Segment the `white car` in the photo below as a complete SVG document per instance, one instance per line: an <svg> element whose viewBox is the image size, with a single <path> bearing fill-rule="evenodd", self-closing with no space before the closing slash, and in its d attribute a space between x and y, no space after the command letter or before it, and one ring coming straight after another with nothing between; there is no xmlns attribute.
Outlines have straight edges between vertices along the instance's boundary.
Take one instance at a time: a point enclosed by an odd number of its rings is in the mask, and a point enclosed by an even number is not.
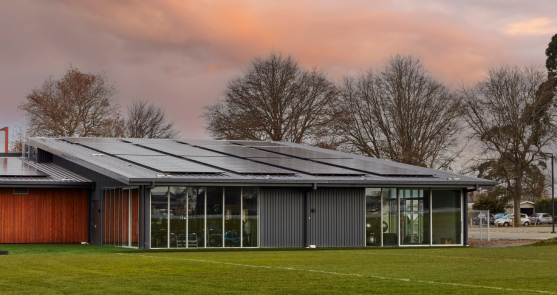
<svg viewBox="0 0 557 295"><path fill-rule="evenodd" d="M499 225L500 226L509 226L513 224L514 214L510 214L496 220L495 223ZM521 214L521 224L525 226L529 226L531 223L531 221L529 217L525 214Z"/></svg>

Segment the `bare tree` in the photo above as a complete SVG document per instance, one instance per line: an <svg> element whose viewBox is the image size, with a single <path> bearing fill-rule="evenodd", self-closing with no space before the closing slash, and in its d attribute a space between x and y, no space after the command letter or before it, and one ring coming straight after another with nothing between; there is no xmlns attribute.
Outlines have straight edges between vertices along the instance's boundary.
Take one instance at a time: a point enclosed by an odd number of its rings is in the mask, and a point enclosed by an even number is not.
<svg viewBox="0 0 557 295"><path fill-rule="evenodd" d="M390 58L382 69L377 71L370 70L356 78L348 76L343 78L341 93L342 102L336 112L336 127L343 131L349 151L369 156L419 166L441 169L450 169L450 165L461 152L458 140L462 130L460 100L450 89L430 76L420 60L411 56L396 55Z"/></svg>
<svg viewBox="0 0 557 295"><path fill-rule="evenodd" d="M128 115L126 125L126 137L137 138L176 138L179 132L172 127L174 123L168 121L165 111L161 108L155 106L147 100L139 100L133 102L128 108Z"/></svg>
<svg viewBox="0 0 557 295"><path fill-rule="evenodd" d="M466 104L465 119L473 131L473 136L483 147L479 161L484 162L484 170L499 177L506 187L514 202L515 226L520 226L520 201L523 195L528 194L529 182L539 183L539 167L545 167L544 161L547 157L544 153L544 149L550 147L557 139L555 92L557 80L547 80L547 74L539 67L528 67L502 66L489 69L487 77L472 87L463 87L462 94Z"/></svg>
<svg viewBox="0 0 557 295"><path fill-rule="evenodd" d="M285 56L273 52L266 59L258 58L254 59L243 75L230 81L224 93L224 99L205 107L204 117L207 124L206 130L212 137L220 139L286 141L311 144L331 148L336 148L335 138L329 130L331 120L330 111L332 105L335 101L337 92L334 84L328 80L325 73L316 69L308 70L301 68L291 55Z"/></svg>
<svg viewBox="0 0 557 295"><path fill-rule="evenodd" d="M47 78L42 86L31 91L24 102L19 105L19 109L23 111L30 131L33 135L70 137L75 136L87 137L92 136L101 137L114 136L121 128L122 121L119 115L119 108L115 95L117 91L115 85L109 83L105 74L98 74L82 73L77 69L70 66L62 78L58 80L51 76Z"/></svg>

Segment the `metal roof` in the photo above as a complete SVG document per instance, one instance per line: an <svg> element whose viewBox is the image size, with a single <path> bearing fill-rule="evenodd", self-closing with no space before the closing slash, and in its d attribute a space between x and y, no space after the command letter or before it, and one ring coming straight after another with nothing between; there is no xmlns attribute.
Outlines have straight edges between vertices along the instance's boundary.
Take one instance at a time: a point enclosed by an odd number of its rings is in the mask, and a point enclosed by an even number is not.
<svg viewBox="0 0 557 295"><path fill-rule="evenodd" d="M47 176L0 176L0 185L3 186L90 186L94 184L91 180L74 173L55 164L51 163L36 163L26 158L9 158L12 160L17 160L21 162L25 165L31 167L44 173ZM5 158L0 157L0 161L4 160Z"/></svg>
<svg viewBox="0 0 557 295"><path fill-rule="evenodd" d="M450 187L495 186L497 182L471 177L362 156L286 142L186 140L136 139L64 138L36 138L29 138L29 145L39 148L65 159L129 185L147 184L154 181L158 184L189 184L208 185L212 184L235 185L278 185L305 186L316 183L321 186L419 187ZM190 173L164 173L147 163L142 164L137 161L131 161L130 155L123 155L111 154L110 144L117 146L119 151L136 152L141 156L146 153L136 150L141 149L159 152L178 161L189 161L193 164L215 168L223 172L210 174ZM244 172L227 169L224 161L219 162L221 158L236 166L245 165ZM266 167L258 167L258 173L249 173L248 169L253 163ZM244 152L236 147L228 149L224 146L242 147L251 151ZM285 170L290 173L272 173L273 169ZM322 173L328 166L331 171L338 170L337 173ZM268 158L260 158L268 152L273 155ZM313 173L312 166L320 169L319 173ZM102 154L95 147L103 145ZM184 147L184 153L179 153L180 147ZM352 173L339 173L342 169ZM278 149L283 157L277 157ZM287 152L291 149L278 147L291 147L292 153ZM134 146L127 148L121 144ZM190 156L194 152L199 156ZM344 166L343 159L347 159Z"/></svg>

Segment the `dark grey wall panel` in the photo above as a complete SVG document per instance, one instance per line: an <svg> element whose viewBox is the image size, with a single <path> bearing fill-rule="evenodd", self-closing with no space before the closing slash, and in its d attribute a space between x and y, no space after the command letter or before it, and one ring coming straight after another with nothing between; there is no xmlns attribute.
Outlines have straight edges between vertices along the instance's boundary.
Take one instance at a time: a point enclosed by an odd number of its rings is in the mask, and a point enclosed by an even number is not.
<svg viewBox="0 0 557 295"><path fill-rule="evenodd" d="M286 188L260 187L260 247L303 247L303 234L304 228L303 221L303 206L304 192L299 189Z"/></svg>
<svg viewBox="0 0 557 295"><path fill-rule="evenodd" d="M309 219L308 220L308 244L320 247L338 247L365 246L365 219L364 188L320 188L309 193L308 200ZM311 211L315 208L315 212Z"/></svg>

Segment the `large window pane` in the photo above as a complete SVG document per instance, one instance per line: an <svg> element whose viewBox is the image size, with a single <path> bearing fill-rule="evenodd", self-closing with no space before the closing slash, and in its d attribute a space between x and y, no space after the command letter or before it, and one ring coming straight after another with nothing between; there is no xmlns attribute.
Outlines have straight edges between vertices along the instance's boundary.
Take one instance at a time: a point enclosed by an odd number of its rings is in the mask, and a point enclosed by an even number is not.
<svg viewBox="0 0 557 295"><path fill-rule="evenodd" d="M157 187L151 190L151 248L168 248L168 187Z"/></svg>
<svg viewBox="0 0 557 295"><path fill-rule="evenodd" d="M400 217L401 245L429 245L429 202L430 194L429 190L407 189L399 189L400 199Z"/></svg>
<svg viewBox="0 0 557 295"><path fill-rule="evenodd" d="M225 238L224 236L225 243L225 247L241 247L241 187L226 187L225 190Z"/></svg>
<svg viewBox="0 0 557 295"><path fill-rule="evenodd" d="M190 187L188 190L188 246L190 248L205 247L205 187Z"/></svg>
<svg viewBox="0 0 557 295"><path fill-rule="evenodd" d="M130 213L130 190L123 190L122 201L123 199L123 204L122 208L123 218L122 216L123 226L122 224L123 231L122 238L123 246L130 246Z"/></svg>
<svg viewBox="0 0 557 295"><path fill-rule="evenodd" d="M170 199L170 207L169 211L170 225L170 248L185 248L187 244L187 234L186 230L187 226L187 187L170 187L169 197Z"/></svg>
<svg viewBox="0 0 557 295"><path fill-rule="evenodd" d="M258 188L251 187L243 188L243 197L242 201L243 213L243 247L258 247L258 205Z"/></svg>
<svg viewBox="0 0 557 295"><path fill-rule="evenodd" d="M381 244L382 231L381 216L381 188L366 188L365 192L366 206L366 246L380 246Z"/></svg>
<svg viewBox="0 0 557 295"><path fill-rule="evenodd" d="M432 190L432 236L433 244L461 244L461 190Z"/></svg>
<svg viewBox="0 0 557 295"><path fill-rule="evenodd" d="M397 233L398 229L397 225L398 215L397 189L382 189L383 205L382 212L383 210L383 246L389 246L398 245L397 238Z"/></svg>
<svg viewBox="0 0 557 295"><path fill-rule="evenodd" d="M103 190L103 203L102 201L103 207L102 213L103 221L102 231L103 239L103 245L108 245L109 243L109 210L108 212L109 204L109 191L107 190Z"/></svg>
<svg viewBox="0 0 557 295"><path fill-rule="evenodd" d="M207 206L206 210L207 234L207 247L222 247L223 237L223 233L222 229L223 225L223 187L208 187L206 200Z"/></svg>

